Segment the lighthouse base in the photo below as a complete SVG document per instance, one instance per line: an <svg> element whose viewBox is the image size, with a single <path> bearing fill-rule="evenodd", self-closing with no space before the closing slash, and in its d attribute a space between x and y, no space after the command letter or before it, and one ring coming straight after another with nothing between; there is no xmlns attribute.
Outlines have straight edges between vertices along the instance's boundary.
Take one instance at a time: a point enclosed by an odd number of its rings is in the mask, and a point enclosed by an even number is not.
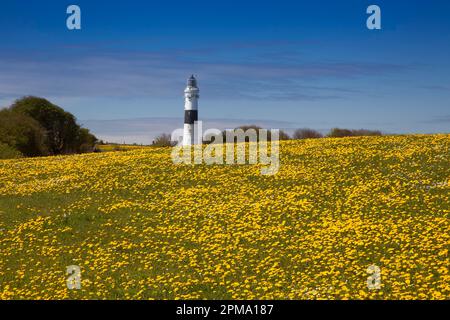
<svg viewBox="0 0 450 320"><path fill-rule="evenodd" d="M186 146L192 145L195 144L194 135L194 124L184 124L183 141L183 145Z"/></svg>

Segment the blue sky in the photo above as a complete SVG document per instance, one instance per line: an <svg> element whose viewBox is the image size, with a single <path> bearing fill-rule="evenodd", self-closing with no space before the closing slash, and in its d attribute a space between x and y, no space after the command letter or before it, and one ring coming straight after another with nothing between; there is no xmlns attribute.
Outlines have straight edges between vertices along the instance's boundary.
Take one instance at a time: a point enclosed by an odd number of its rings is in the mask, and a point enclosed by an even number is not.
<svg viewBox="0 0 450 320"><path fill-rule="evenodd" d="M144 142L146 133L157 118L167 122L167 132L183 115L183 89L187 77L192 73L197 76L201 92L200 119L221 120L224 127L235 122L259 122L265 125L285 128L308 127L325 130L335 126L380 129L389 132L449 132L450 115L450 2L443 0L421 1L367 1L357 0L335 1L249 1L78 1L4 0L0 5L0 106L7 106L18 97L31 94L45 97L67 109L100 136L117 140ZM82 13L82 30L70 31L66 28L66 7L71 4L80 5ZM372 4L380 5L382 12L382 30L371 31L366 28L366 8ZM133 129L135 120L119 122L114 137L105 133L105 120L148 119L148 126Z"/></svg>

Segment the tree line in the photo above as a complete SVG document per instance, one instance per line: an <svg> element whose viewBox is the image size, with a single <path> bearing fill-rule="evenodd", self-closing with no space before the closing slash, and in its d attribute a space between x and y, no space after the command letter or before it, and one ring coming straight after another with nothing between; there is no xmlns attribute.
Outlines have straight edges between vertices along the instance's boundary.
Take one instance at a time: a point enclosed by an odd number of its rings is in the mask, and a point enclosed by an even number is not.
<svg viewBox="0 0 450 320"><path fill-rule="evenodd" d="M358 129L351 129L333 128L325 135L316 130L307 128L302 128L294 131L292 136L282 130L279 130L279 140L288 140L311 139L315 139L328 137L333 138L351 137L362 136L381 136L382 132L378 130ZM156 147L171 146L176 145L171 139L171 135L164 133L154 138L152 145ZM245 125L229 130L232 131L240 129L246 131L249 129L253 129L257 131L263 128L255 125ZM227 129L222 134L223 141L225 141ZM270 131L268 133L268 140L271 140ZM211 138L212 142L214 142L214 138ZM211 143L209 142L204 142L205 143Z"/></svg>
<svg viewBox="0 0 450 320"><path fill-rule="evenodd" d="M0 159L43 156L82 153L96 151L97 138L87 129L80 126L74 116L60 107L43 98L32 96L28 96L17 100L9 107L0 110ZM336 128L331 129L329 133L325 135L316 130L305 128L295 131L292 136L280 129L279 140L302 139L313 139L327 137L379 136L383 134L379 131L362 129L356 130ZM169 134L161 134L154 139L152 146L174 146ZM253 129L258 130L263 128L255 125L237 127L231 131L239 129L244 130ZM226 130L221 134L226 137ZM268 139L271 139L269 131Z"/></svg>
<svg viewBox="0 0 450 320"><path fill-rule="evenodd" d="M43 98L31 96L27 96L17 100L9 107L0 110L0 158L10 158L43 156L69 154L90 152L94 150L97 139L89 130L80 126L73 115L60 107Z"/></svg>

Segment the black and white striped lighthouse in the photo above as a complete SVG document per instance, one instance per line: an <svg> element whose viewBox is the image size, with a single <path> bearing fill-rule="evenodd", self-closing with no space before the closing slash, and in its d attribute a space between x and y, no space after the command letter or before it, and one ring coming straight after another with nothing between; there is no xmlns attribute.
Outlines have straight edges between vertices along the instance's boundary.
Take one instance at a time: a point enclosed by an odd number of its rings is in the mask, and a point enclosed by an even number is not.
<svg viewBox="0 0 450 320"><path fill-rule="evenodd" d="M185 100L184 111L185 109L184 124L183 141L183 145L192 145L195 143L194 128L194 124L198 119L198 107L199 91L196 78L192 74L187 82L187 86L184 92Z"/></svg>

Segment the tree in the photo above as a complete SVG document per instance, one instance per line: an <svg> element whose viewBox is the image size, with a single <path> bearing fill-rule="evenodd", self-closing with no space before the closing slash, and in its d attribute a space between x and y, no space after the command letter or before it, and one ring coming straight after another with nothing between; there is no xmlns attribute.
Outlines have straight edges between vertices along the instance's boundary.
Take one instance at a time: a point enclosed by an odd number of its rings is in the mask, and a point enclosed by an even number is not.
<svg viewBox="0 0 450 320"><path fill-rule="evenodd" d="M22 157L22 155L19 151L8 145L0 142L0 159L11 159L18 158Z"/></svg>
<svg viewBox="0 0 450 320"><path fill-rule="evenodd" d="M302 128L304 129L297 129L294 133L293 138L296 139L311 139L322 138L323 136L321 133L315 130L306 128Z"/></svg>
<svg viewBox="0 0 450 320"><path fill-rule="evenodd" d="M7 145L25 155L30 157L35 156L44 156L50 154L46 143L46 136L45 131L36 120L26 115L14 112L10 109L4 109L0 111L0 142Z"/></svg>
<svg viewBox="0 0 450 320"><path fill-rule="evenodd" d="M332 129L331 129L328 135L330 137L349 137L353 136L353 134L351 130L347 129L334 128Z"/></svg>
<svg viewBox="0 0 450 320"><path fill-rule="evenodd" d="M152 143L152 146L159 147L175 146L175 143L171 141L171 135L163 133L156 137L155 138Z"/></svg>
<svg viewBox="0 0 450 320"><path fill-rule="evenodd" d="M279 140L290 140L291 138L285 131L281 130L279 130Z"/></svg>
<svg viewBox="0 0 450 320"><path fill-rule="evenodd" d="M97 141L97 139L94 135L90 133L89 129L84 128L80 128L78 131L76 141L77 150L75 150L79 153L83 153L90 152L94 151L94 148Z"/></svg>
<svg viewBox="0 0 450 320"><path fill-rule="evenodd" d="M354 130L346 129L334 128L329 132L328 136L331 137L345 137L366 136L380 136L382 135L381 131L375 130L370 130L364 129Z"/></svg>
<svg viewBox="0 0 450 320"><path fill-rule="evenodd" d="M11 111L29 116L38 122L45 131L48 149L51 154L64 154L80 152L86 152L82 150L92 150L97 139L87 131L82 129L77 123L75 117L70 113L65 111L60 107L51 103L47 99L32 96L28 96L17 100L11 107Z"/></svg>

